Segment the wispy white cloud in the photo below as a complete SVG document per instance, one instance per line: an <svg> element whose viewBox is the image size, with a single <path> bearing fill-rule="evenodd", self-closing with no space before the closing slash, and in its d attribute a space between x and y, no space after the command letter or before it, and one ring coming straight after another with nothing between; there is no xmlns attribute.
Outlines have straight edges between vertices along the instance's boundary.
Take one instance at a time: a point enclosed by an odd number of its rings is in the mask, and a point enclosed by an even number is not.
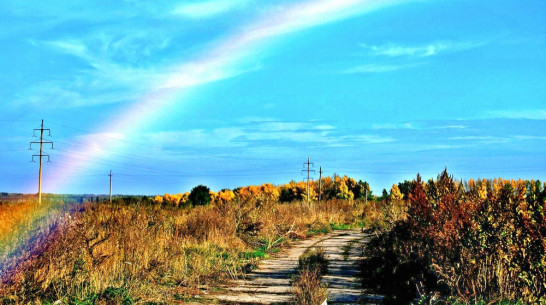
<svg viewBox="0 0 546 305"><path fill-rule="evenodd" d="M442 150L446 150L459 149L464 148L469 146L465 145L459 145L439 144L435 144L431 145L426 145L418 146L407 150L410 151L417 151L415 152L423 151Z"/></svg>
<svg viewBox="0 0 546 305"><path fill-rule="evenodd" d="M454 136L456 137L451 137L447 139L449 140L462 141L479 141L479 142L491 144L496 143L504 143L509 141L509 137L486 136Z"/></svg>
<svg viewBox="0 0 546 305"><path fill-rule="evenodd" d="M372 125L372 129L377 130L387 129L388 130L407 129L407 130L416 129L416 127L411 123L402 123L398 124L376 124Z"/></svg>
<svg viewBox="0 0 546 305"><path fill-rule="evenodd" d="M234 9L238 9L243 7L247 4L248 0L209 0L211 1L206 1L186 3L181 4L175 7L172 13L183 17L199 19L212 17L221 14L225 13Z"/></svg>
<svg viewBox="0 0 546 305"><path fill-rule="evenodd" d="M528 110L501 110L491 111L486 114L487 117L494 118L522 119L545 120L546 120L546 109L536 109L532 110L530 109Z"/></svg>
<svg viewBox="0 0 546 305"><path fill-rule="evenodd" d="M514 141L512 140L531 141L542 141L546 140L546 137L542 136L528 135L507 135L502 137L498 136L457 136L448 138L448 140L465 141L476 141L482 143L490 144L501 143L506 143Z"/></svg>
<svg viewBox="0 0 546 305"><path fill-rule="evenodd" d="M379 144L395 142L397 140L391 137L378 135L353 135L355 136L350 136L342 137L343 140L348 141L364 144Z"/></svg>
<svg viewBox="0 0 546 305"><path fill-rule="evenodd" d="M514 139L523 140L533 140L546 141L546 136L540 136L522 135L514 135L513 137Z"/></svg>
<svg viewBox="0 0 546 305"><path fill-rule="evenodd" d="M257 21L246 26L239 26L241 31L216 42L206 41L191 52L193 59L176 64L173 53L162 60L157 60L156 52L166 49L173 43L171 34L148 28L114 28L107 31L92 31L83 36L73 37L68 35L56 40L32 42L62 54L77 57L85 63L69 69L77 70L70 79L57 79L35 84L20 94L18 102L24 104L31 100L36 105L45 105L50 108L60 106L71 107L142 100L143 96L166 90L173 92L235 77L261 69L261 58L265 52L260 52L261 43L270 42L272 38L350 17L400 2L401 0L384 1L374 0L322 0L318 1L307 1L289 5L283 4L272 4L267 9L268 14ZM239 0L231 1L211 0L178 5L174 12L203 18L245 6L250 0ZM159 14L156 8L152 14ZM49 103L56 99L57 103ZM46 99L48 103L42 103Z"/></svg>
<svg viewBox="0 0 546 305"><path fill-rule="evenodd" d="M203 148L223 148L240 147L245 146L245 143L236 140L245 134L242 129L235 127L226 127L224 128L218 128L210 130L200 129L196 129L177 131L167 131L148 133L143 136L144 140L152 145L167 148L180 147ZM184 141L180 141L180 139L184 139Z"/></svg>
<svg viewBox="0 0 546 305"><path fill-rule="evenodd" d="M155 146L164 147L168 149L177 147L204 148L230 148L241 147L250 148L258 146L291 147L295 145L330 147L352 146L362 144L380 144L396 141L392 138L374 134L360 134L348 135L344 132L338 131L334 126L317 124L310 122L286 122L278 121L263 122L250 125L236 126L208 129L197 129L181 131L146 133L143 138L147 142ZM180 139L185 139L181 143Z"/></svg>
<svg viewBox="0 0 546 305"><path fill-rule="evenodd" d="M426 57L436 55L440 52L450 49L451 45L447 43L435 43L427 45L421 46L404 46L392 44L381 46L368 46L364 44L362 46L365 48L369 49L376 55L380 55L392 57L401 56L411 56Z"/></svg>
<svg viewBox="0 0 546 305"><path fill-rule="evenodd" d="M440 41L422 45L412 46L402 45L391 43L379 46L373 45L361 44L362 47L371 51L373 55L392 57L398 57L402 56L413 57L428 57L437 55L441 53L461 51L478 47L487 43L485 42L462 42Z"/></svg>
<svg viewBox="0 0 546 305"><path fill-rule="evenodd" d="M343 1L333 0L322 0L320 1L310 1L289 5L270 8L271 14L259 21L242 28L241 32L225 40L210 52L206 53L201 60L182 64L171 77L162 84L160 88L183 88L228 78L259 69L259 66L252 62L261 55L257 51L262 44L269 41L273 38L336 21L391 5L403 1L399 0L388 1L370 0L347 0Z"/></svg>
<svg viewBox="0 0 546 305"><path fill-rule="evenodd" d="M434 129L464 129L468 127L464 125L446 125L444 126L437 126L429 127L427 128Z"/></svg>
<svg viewBox="0 0 546 305"><path fill-rule="evenodd" d="M392 72L408 68L414 67L417 65L405 65L373 64L368 64L366 65L362 65L354 67L344 70L339 73L344 74L357 74L378 73L385 73Z"/></svg>
<svg viewBox="0 0 546 305"><path fill-rule="evenodd" d="M149 85L163 80L171 76L171 71L166 67L159 65L148 67L139 67L109 58L108 54L112 53L112 49L124 48L120 46L112 46L112 41L103 41L97 46L91 49L89 39L68 39L41 42L37 41L30 41L34 45L40 45L65 56L71 56L79 59L84 63L70 68L74 70L74 75L67 79L59 79L44 81L34 84L18 95L22 105L29 104L45 108L79 107L102 104L124 102L139 99L144 93Z"/></svg>

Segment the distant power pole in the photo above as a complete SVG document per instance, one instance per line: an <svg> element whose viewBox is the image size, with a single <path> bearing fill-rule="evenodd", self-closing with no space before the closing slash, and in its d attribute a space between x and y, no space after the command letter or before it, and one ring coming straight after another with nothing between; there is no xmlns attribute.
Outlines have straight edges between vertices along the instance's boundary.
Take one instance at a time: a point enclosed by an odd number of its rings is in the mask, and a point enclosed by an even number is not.
<svg viewBox="0 0 546 305"><path fill-rule="evenodd" d="M310 162L310 158L308 156L308 160L307 162L303 164L304 168L307 166L307 169L302 170L302 173L306 171L307 173L307 201L309 204L309 193L310 189L309 185L310 181L310 173L313 172L314 174L315 170L310 169L311 164L314 167L314 163L312 163Z"/></svg>
<svg viewBox="0 0 546 305"><path fill-rule="evenodd" d="M48 131L48 136L52 136L51 135L50 129L44 129L43 122L43 118L41 122L41 127L38 129L34 129L33 132L33 136L36 136L35 132L39 130L40 132L40 141L31 141L30 143L29 150L32 150L32 144L40 144L40 153L37 155L32 155L32 162L35 162L33 157L39 157L39 171L38 194L38 203L41 204L42 190L42 158L47 157L49 163L50 161L50 156L48 155L44 155L43 152L43 144L51 144L51 149L54 149L53 144L53 142L49 141L44 141L44 131Z"/></svg>
<svg viewBox="0 0 546 305"><path fill-rule="evenodd" d="M321 189L322 191L321 184L321 179L323 171L322 172L322 168L320 165L319 170L319 196L318 200L320 203L321 199Z"/></svg>
<svg viewBox="0 0 546 305"><path fill-rule="evenodd" d="M110 180L109 196L109 200L111 204L112 202L112 171L111 169L109 174Z"/></svg>

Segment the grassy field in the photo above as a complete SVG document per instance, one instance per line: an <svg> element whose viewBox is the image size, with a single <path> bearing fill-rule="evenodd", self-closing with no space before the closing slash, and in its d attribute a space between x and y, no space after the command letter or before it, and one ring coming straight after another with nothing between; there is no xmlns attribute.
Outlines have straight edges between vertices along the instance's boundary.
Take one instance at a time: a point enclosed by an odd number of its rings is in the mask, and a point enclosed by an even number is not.
<svg viewBox="0 0 546 305"><path fill-rule="evenodd" d="M354 203L344 200L332 200L319 204L263 202L256 199L190 208L177 208L138 201L129 204L121 202L51 205L42 207L50 210L49 218L32 230L34 234L32 240L28 240L24 251L2 258L2 281L0 291L4 303L20 304L33 303L52 303L56 301L73 304L94 304L101 301L115 299L120 302L167 303L189 299L201 293L199 288L212 287L225 280L240 277L253 267L258 259L267 256L292 240L331 231L332 226L344 226L355 223L361 212ZM30 203L25 203L19 206L24 212ZM10 210L14 206L3 206L3 210ZM12 241L14 245L26 241Z"/></svg>
<svg viewBox="0 0 546 305"><path fill-rule="evenodd" d="M118 198L113 203L103 202L66 203L56 200L47 200L40 206L30 201L0 203L0 304L171 304L194 300L206 289L212 289L229 280L243 277L261 259L271 255L294 240L339 229L364 227L377 233L368 245L362 267L366 287L386 296L385 304L546 304L546 186L537 181L483 180L460 182L444 171L436 180L421 181L420 177L393 186L387 197L367 201L359 195L366 184L345 177L330 179L329 198L321 202L303 200L304 184L292 182L279 188L269 184L210 193L212 202L201 206L191 205L190 194ZM320 284L320 271L302 271L294 289L302 300L309 301L315 295L322 299L326 290Z"/></svg>

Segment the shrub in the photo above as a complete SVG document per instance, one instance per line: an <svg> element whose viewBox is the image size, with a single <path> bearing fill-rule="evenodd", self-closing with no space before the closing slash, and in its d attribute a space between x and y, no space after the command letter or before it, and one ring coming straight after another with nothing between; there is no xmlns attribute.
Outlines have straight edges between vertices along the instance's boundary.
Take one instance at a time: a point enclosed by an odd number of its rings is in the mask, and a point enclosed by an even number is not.
<svg viewBox="0 0 546 305"><path fill-rule="evenodd" d="M292 285L292 291L294 295L294 304L301 305L319 305L327 298L328 294L325 285L321 283L321 278L319 270L315 269L305 269L300 271L299 275L297 276Z"/></svg>
<svg viewBox="0 0 546 305"><path fill-rule="evenodd" d="M299 257L298 270L310 269L311 270L318 270L320 275L326 274L328 269L328 261L325 256L324 248L320 247L316 247L307 251Z"/></svg>
<svg viewBox="0 0 546 305"><path fill-rule="evenodd" d="M529 303L545 302L546 286L546 225L546 189L540 182L530 181L487 180L469 181L465 184L455 180L445 170L435 179L424 183L419 176L411 183L408 195L408 210L407 219L401 220L388 232L382 234L370 243L367 252L368 259L363 263L363 269L370 281L382 292L399 298L398 303L411 301L415 297L428 298L439 293L443 298L455 297L464 302L479 302L483 300L513 300ZM392 289L400 281L408 283L398 293Z"/></svg>

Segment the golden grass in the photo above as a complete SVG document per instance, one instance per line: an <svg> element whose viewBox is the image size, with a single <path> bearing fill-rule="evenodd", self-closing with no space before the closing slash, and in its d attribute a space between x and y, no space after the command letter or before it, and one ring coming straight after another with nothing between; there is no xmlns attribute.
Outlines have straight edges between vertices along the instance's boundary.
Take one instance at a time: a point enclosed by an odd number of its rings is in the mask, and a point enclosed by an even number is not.
<svg viewBox="0 0 546 305"><path fill-rule="evenodd" d="M263 201L257 199L186 209L141 204L125 205L107 203L71 205L71 213L58 213L33 236L33 242L26 251L15 257L7 258L0 262L5 266L12 266L3 272L0 287L0 298L18 304L61 301L72 302L100 298L104 291L116 287L128 292L132 299L141 302L172 303L174 299L184 298L228 279L242 277L261 255L289 242L291 238L303 238L310 232L329 231L330 223L343 224L354 222L357 214L354 203L338 200L308 205L300 203L286 204Z"/></svg>
<svg viewBox="0 0 546 305"><path fill-rule="evenodd" d="M328 294L326 284L321 283L322 275L326 274L328 266L328 262L326 258L324 250L321 246L317 248L311 249L299 257L298 273L292 283L292 293L294 296L294 304L301 305L320 305L327 298Z"/></svg>

